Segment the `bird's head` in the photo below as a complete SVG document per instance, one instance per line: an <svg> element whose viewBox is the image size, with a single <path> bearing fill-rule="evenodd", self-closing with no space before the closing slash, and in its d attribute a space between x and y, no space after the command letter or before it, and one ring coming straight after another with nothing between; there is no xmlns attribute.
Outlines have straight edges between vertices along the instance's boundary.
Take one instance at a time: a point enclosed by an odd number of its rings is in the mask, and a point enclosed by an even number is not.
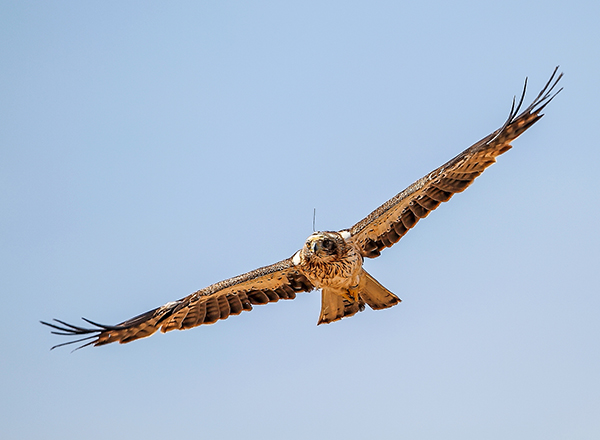
<svg viewBox="0 0 600 440"><path fill-rule="evenodd" d="M314 233L308 237L305 243L304 250L305 255L309 257L315 257L322 260L332 261L342 257L346 247L346 242L340 233L327 231L323 232L319 231Z"/></svg>

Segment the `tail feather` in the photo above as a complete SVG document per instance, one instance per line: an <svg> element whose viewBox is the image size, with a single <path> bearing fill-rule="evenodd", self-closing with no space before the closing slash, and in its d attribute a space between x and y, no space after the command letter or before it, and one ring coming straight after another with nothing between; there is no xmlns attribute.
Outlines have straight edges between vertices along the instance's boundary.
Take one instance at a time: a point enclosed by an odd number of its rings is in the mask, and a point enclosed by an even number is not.
<svg viewBox="0 0 600 440"><path fill-rule="evenodd" d="M321 311L318 323L317 325L337 321L345 317L352 316L358 312L364 310L364 304L363 300L353 301L345 298L342 292L335 289L323 288L322 291L322 296Z"/></svg>
<svg viewBox="0 0 600 440"><path fill-rule="evenodd" d="M365 303L375 310L385 309L393 306L402 301L399 298L383 286L363 269L358 287L358 294L342 291L336 289L326 288L322 288L322 299L321 310L318 325L337 321L345 317L352 316L365 308ZM351 298L357 298L355 301Z"/></svg>
<svg viewBox="0 0 600 440"><path fill-rule="evenodd" d="M359 294L362 299L367 304L374 310L378 310L391 307L402 301L398 297L383 286L368 273L363 268L362 270L361 280L359 286Z"/></svg>

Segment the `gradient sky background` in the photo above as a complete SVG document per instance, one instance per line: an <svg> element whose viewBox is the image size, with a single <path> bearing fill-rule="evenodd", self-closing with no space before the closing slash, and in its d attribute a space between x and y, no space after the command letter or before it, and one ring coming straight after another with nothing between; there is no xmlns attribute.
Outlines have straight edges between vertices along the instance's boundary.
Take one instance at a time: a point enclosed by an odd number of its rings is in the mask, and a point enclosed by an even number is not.
<svg viewBox="0 0 600 440"><path fill-rule="evenodd" d="M599 1L237 2L0 2L0 285L2 300L0 343L0 431L3 439L163 439L167 438L284 439L595 439L600 438L600 272L599 198L600 5ZM545 116L464 193L438 209L379 259L366 262L367 269L404 302L391 310L364 313L332 325L316 327L321 294L313 292L204 327L101 348L48 350L61 340L37 322L55 317L76 322L82 316L111 325L218 281L291 256L312 231L313 208L317 208L317 229L334 230L351 226L393 195L501 125L526 76L530 78L528 105L559 63L564 74L563 91L547 109Z"/></svg>

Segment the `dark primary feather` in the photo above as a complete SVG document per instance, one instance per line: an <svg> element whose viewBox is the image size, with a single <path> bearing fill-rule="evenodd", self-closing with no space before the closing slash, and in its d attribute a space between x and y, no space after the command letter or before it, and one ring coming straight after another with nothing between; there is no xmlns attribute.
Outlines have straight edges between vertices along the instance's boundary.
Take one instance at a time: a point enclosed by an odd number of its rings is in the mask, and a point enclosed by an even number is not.
<svg viewBox="0 0 600 440"><path fill-rule="evenodd" d="M445 164L414 183L381 206L355 225L350 230L364 257L374 258L380 255L381 250L398 242L420 219L424 218L442 203L447 201L456 193L464 191L484 170L495 162L497 157L512 148L510 143L530 127L542 117L541 111L562 89L552 93L563 74L557 76L558 68L557 66L548 82L531 104L519 114L525 95L527 79L518 103L513 99L511 110L507 119L503 126L464 151Z"/></svg>

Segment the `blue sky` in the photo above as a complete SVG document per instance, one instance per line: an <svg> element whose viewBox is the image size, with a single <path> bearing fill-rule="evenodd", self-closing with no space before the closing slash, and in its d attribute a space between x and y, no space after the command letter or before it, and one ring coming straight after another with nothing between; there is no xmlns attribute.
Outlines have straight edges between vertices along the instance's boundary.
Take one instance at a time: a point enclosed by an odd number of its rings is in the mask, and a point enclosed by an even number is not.
<svg viewBox="0 0 600 440"><path fill-rule="evenodd" d="M597 276L600 261L597 130L599 125L600 5L597 1L509 2L496 2L130 2L1 2L0 13L0 291L2 298L0 429L6 439L206 438L553 439L591 439L600 437L600 304ZM404 301L396 307L317 327L321 295L315 292L253 310L214 325L73 353L48 348L62 341L37 323L55 317L75 322L81 317L114 324L215 282L291 256L312 231L313 207L318 230L334 230L351 226L393 195L501 125L528 75L530 102L559 63L565 74L562 93L547 108L545 116L467 190L439 208L380 258L366 263L367 270Z"/></svg>

